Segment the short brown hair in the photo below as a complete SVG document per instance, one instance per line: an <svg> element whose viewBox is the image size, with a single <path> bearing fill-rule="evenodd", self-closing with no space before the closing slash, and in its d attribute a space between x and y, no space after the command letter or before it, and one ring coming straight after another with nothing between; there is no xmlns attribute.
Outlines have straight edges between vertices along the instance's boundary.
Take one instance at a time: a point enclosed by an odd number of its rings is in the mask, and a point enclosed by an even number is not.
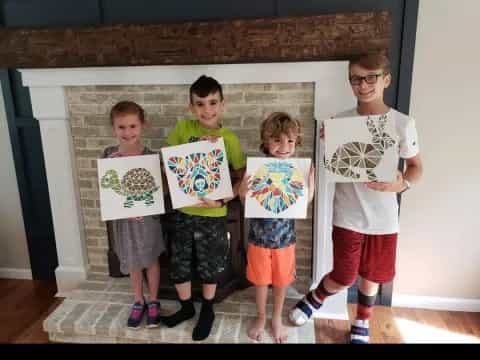
<svg viewBox="0 0 480 360"><path fill-rule="evenodd" d="M261 124L261 139L260 150L267 155L269 155L267 143L270 138L275 138L280 137L281 134L285 134L287 135L294 131L297 134L296 145L301 145L301 125L299 121L293 118L288 114L284 112L274 112L267 117Z"/></svg>
<svg viewBox="0 0 480 360"><path fill-rule="evenodd" d="M111 108L110 115L110 120L112 127L114 123L114 118L119 115L132 114L136 114L143 125L145 122L145 112L143 108L135 102L129 101L120 101Z"/></svg>
<svg viewBox="0 0 480 360"><path fill-rule="evenodd" d="M211 94L215 94L215 93L219 92L221 102L224 100L222 88L221 84L214 78L202 75L191 85L189 90L190 96L190 103L193 104L193 94L201 98L204 98Z"/></svg>
<svg viewBox="0 0 480 360"><path fill-rule="evenodd" d="M378 52L374 53L369 53L357 55L353 57L349 60L349 71L352 65L358 65L366 69L370 70L374 70L381 69L384 74L390 74L391 70L390 61L388 57L385 54Z"/></svg>

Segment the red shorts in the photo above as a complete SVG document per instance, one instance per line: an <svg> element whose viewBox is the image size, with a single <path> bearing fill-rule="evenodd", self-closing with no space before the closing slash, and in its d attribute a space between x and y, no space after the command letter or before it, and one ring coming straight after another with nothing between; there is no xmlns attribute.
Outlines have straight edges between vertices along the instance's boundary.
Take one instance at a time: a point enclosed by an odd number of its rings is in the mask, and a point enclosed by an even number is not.
<svg viewBox="0 0 480 360"><path fill-rule="evenodd" d="M295 279L295 243L285 248L273 249L260 247L252 244L248 244L247 255L247 279L255 285L258 286L266 286L271 284L276 287L286 287L292 283Z"/></svg>
<svg viewBox="0 0 480 360"><path fill-rule="evenodd" d="M367 235L350 230L334 226L332 231L334 264L332 272L329 275L330 278L341 285L348 286L352 285L358 275L370 281L377 283L385 283L393 280L395 273L396 250L397 240L397 233L377 235Z"/></svg>

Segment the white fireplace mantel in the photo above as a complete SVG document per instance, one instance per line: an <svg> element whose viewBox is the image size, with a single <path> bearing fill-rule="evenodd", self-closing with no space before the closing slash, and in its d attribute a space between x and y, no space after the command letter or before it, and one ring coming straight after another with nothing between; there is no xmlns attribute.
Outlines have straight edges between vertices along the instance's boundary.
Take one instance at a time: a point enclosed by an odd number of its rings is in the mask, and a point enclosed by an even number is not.
<svg viewBox="0 0 480 360"><path fill-rule="evenodd" d="M316 120L321 120L354 105L354 100L346 78L348 62L297 62L291 63L231 64L207 65L79 68L37 69L20 69L24 86L29 87L34 117L39 121L50 197L59 267L55 270L59 295L64 296L86 278L88 265L75 162L65 88L69 86L190 84L203 74L211 76L224 84L314 82L314 115ZM324 274L332 267L331 225L332 184L326 184L322 166L318 163L318 159L323 159L323 143L317 140L316 151L317 186L316 190L312 271L312 287L316 285ZM346 292L342 292L327 302L319 317L347 319L346 304Z"/></svg>

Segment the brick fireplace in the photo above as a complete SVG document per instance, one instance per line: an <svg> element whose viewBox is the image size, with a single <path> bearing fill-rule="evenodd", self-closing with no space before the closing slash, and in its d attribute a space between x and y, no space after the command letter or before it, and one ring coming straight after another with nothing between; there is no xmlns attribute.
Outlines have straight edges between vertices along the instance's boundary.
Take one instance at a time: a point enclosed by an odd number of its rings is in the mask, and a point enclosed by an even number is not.
<svg viewBox="0 0 480 360"><path fill-rule="evenodd" d="M145 107L150 125L145 134L146 145L157 151L162 146L166 135L174 125L177 118L188 115L188 87L201 73L216 77L224 86L226 103L225 124L238 134L243 148L249 155L258 155L258 131L260 122L269 112L285 110L301 120L304 126L304 144L297 155L321 159L321 143L314 141L316 128L314 119L320 120L333 113L353 105L353 100L345 78L347 62L304 62L295 63L233 64L131 67L39 69L21 69L23 84L29 88L35 117L39 120L47 172L59 263L56 273L59 295L66 295L90 274L108 274L108 238L105 224L100 221L97 181L95 163L104 147L114 142L108 119L108 111L115 102L125 99L137 101ZM329 221L331 214L331 189L324 181L321 167L317 162L318 176L314 206L310 209L308 219L297 221L298 236L297 257L297 280L290 292L293 296L316 284L331 265L331 251ZM327 317L346 318L344 295L337 295L322 314Z"/></svg>
<svg viewBox="0 0 480 360"><path fill-rule="evenodd" d="M314 122L354 104L346 80L346 58L370 50L388 51L392 36L390 13L384 12L344 13L296 17L282 17L138 25L124 25L38 29L6 29L0 33L0 56L4 67L21 68L22 82L29 89L34 117L39 121L46 169L59 267L55 270L59 296L66 296L65 300L44 322L43 326L52 341L70 342L189 342L192 323L172 329L129 331L124 326L133 297L127 278L111 278L108 256L108 238L105 223L100 222L95 160L105 146L114 142L107 119L108 110L113 103L126 98L136 101L146 108L150 124L145 143L155 150L159 150L167 133L179 117L187 114L188 87L201 73L213 76L225 86L226 108L225 123L239 135L244 150L250 155L258 155L259 124L266 113L284 109L303 122L305 141L299 155L313 158L318 172L315 200L306 220L297 221L297 280L287 295L285 310L291 307L302 292L315 285L331 266L331 240L330 235L332 187L325 182L320 161L323 153L322 142L316 142L318 128ZM249 342L245 329L255 313L253 288L236 291L215 307L219 317L207 342ZM320 317L346 319L346 292L334 296L323 308ZM291 342L315 342L313 321L301 328L289 328ZM244 240L238 220L240 207L230 208L231 226L239 238L234 241L239 247ZM172 312L177 304L166 300L162 302L163 311ZM239 253L231 258L238 262Z"/></svg>
<svg viewBox="0 0 480 360"><path fill-rule="evenodd" d="M107 259L106 249L108 241L105 226L99 219L99 209L96 168L96 161L105 146L115 143L108 120L108 111L115 102L125 99L134 99L146 109L149 125L146 129L144 139L147 146L158 152L165 143L165 136L175 125L177 119L190 116L187 108L188 100L188 85L169 85L141 86L104 86L70 87L66 88L66 94L74 147L80 194L80 205L86 233L86 244L88 261L91 271L119 276L115 255L109 250ZM260 122L270 111L287 110L304 123L304 144L298 156L313 157L313 82L303 83L261 84L225 84L226 111L223 120L226 127L230 128L238 134L243 148L249 155L258 156L259 140L258 131ZM297 223L299 238L297 259L298 265L298 290L302 292L306 287L310 277L311 265L311 230L312 224L311 219ZM238 202L233 202L229 208L229 232L231 244L231 260L245 263L245 251L243 232L242 210ZM161 259L162 271L162 286L160 296L175 297L168 285L168 259L164 255ZM244 273L244 269L231 267L231 262L222 276L218 294L220 298L224 297L223 285L229 289L233 286L227 273L232 272L240 276ZM173 235L168 232L169 214L162 217L167 241Z"/></svg>

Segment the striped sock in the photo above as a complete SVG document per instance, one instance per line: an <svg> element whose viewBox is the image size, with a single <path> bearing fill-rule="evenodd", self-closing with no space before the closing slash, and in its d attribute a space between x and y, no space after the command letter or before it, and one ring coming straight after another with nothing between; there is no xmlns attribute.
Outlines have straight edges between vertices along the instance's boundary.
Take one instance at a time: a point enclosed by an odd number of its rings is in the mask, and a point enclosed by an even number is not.
<svg viewBox="0 0 480 360"><path fill-rule="evenodd" d="M350 335L350 343L353 344L368 344L369 342L369 321L367 320L356 319L351 326Z"/></svg>
<svg viewBox="0 0 480 360"><path fill-rule="evenodd" d="M356 319L352 325L350 334L352 344L367 344L369 341L369 319L371 318L373 311L373 306L376 299L376 295L371 296L367 296L362 293L358 290L358 295L357 314Z"/></svg>
<svg viewBox="0 0 480 360"><path fill-rule="evenodd" d="M313 291L308 292L291 310L289 314L289 318L291 322L295 325L299 326L303 325L310 319L314 312L318 311L321 307L325 298L328 296L335 294L327 291L323 284L323 278L318 287Z"/></svg>

